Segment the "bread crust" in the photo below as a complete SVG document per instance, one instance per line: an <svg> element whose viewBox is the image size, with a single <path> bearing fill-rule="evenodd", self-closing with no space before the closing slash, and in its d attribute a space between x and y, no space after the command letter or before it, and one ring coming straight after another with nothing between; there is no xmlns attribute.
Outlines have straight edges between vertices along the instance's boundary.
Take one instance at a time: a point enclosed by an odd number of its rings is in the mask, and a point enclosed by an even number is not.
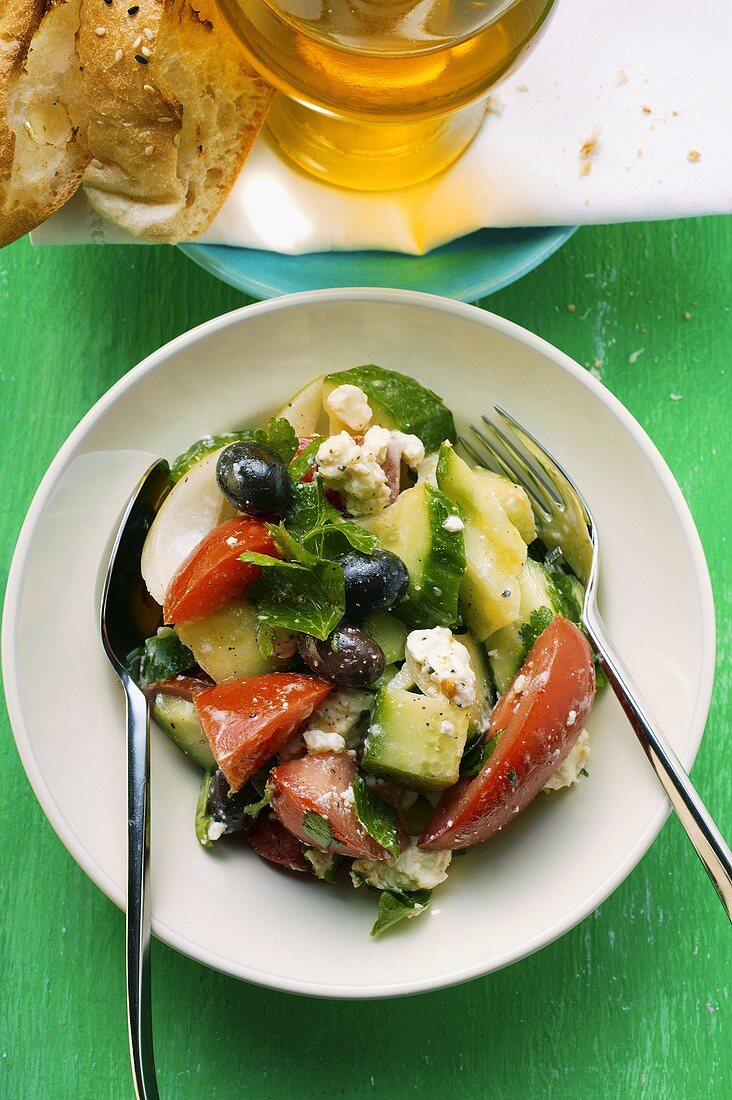
<svg viewBox="0 0 732 1100"><path fill-rule="evenodd" d="M6 0L0 15L0 247L29 232L63 205L76 192L90 157L85 141L86 125L80 78L75 61L75 39L79 24L81 0Z"/></svg>
<svg viewBox="0 0 732 1100"><path fill-rule="evenodd" d="M274 92L250 66L241 47L210 0L139 0L139 10L131 20L121 8L111 9L106 34L96 43L89 20L83 20L78 45L85 89L93 109L88 131L93 158L84 177L84 189L93 208L137 237L170 243L197 238L212 222L229 193L260 130Z"/></svg>
<svg viewBox="0 0 732 1100"><path fill-rule="evenodd" d="M93 208L134 235L162 243L196 238L210 225L228 195L261 128L274 92L250 66L240 45L210 0L114 0L0 0L0 239L0 247L36 227L73 195L82 180Z"/></svg>

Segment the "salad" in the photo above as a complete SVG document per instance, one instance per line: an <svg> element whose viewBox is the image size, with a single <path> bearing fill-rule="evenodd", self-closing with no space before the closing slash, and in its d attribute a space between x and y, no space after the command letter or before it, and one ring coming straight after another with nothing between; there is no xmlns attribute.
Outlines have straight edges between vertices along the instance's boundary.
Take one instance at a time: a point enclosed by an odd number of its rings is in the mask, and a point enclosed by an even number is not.
<svg viewBox="0 0 732 1100"><path fill-rule="evenodd" d="M454 418L439 396L404 374L368 365L324 375L307 385L265 426L197 440L171 467L172 488L151 526L142 555L142 575L165 623L131 658L131 670L149 697L157 724L203 772L195 819L195 833L205 849L241 841L263 860L330 883L338 877L375 892L378 899L373 935L427 910L433 890L445 881L453 855L488 839L509 824L539 793L571 786L587 774L588 738L585 726L596 691L596 671L588 642L578 626L584 591L581 579L584 547L576 535L562 547L536 517L524 490L495 472L473 467L458 454Z"/></svg>

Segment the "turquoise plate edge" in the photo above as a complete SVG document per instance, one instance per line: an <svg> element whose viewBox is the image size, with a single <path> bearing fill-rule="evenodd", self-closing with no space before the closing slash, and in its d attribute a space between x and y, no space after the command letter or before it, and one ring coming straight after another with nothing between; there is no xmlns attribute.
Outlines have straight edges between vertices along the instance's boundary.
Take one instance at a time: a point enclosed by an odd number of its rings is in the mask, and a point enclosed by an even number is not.
<svg viewBox="0 0 732 1100"><path fill-rule="evenodd" d="M378 251L328 252L294 255L220 245L182 243L178 248L200 266L234 288L261 299L302 291L338 287L387 287L428 292L463 301L471 301L491 294L509 285L537 267L557 251L576 232L577 226L507 229L481 229L420 256Z"/></svg>

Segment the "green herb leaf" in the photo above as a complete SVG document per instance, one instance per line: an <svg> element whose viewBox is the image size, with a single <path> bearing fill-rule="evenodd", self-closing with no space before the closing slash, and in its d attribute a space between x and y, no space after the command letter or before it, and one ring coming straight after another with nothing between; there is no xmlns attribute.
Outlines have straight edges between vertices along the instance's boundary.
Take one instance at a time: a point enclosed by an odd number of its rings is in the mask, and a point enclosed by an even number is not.
<svg viewBox="0 0 732 1100"><path fill-rule="evenodd" d="M243 812L255 819L263 809L270 805L274 796L274 792L273 787L269 785L265 785L264 791L260 800L243 807Z"/></svg>
<svg viewBox="0 0 732 1100"><path fill-rule="evenodd" d="M314 463L315 456L323 440L323 436L316 436L303 450L299 455L292 459L289 469L290 474L293 485L298 484Z"/></svg>
<svg viewBox="0 0 732 1100"><path fill-rule="evenodd" d="M479 773L497 745L501 731L486 741L485 734L475 730L467 739L460 766L460 775L464 777L473 777Z"/></svg>
<svg viewBox="0 0 732 1100"><path fill-rule="evenodd" d="M257 584L257 610L260 621L271 626L279 626L291 631L303 632L325 641L341 620L345 612L345 592L343 571L337 563L317 560L310 566L268 558L264 555L249 553L242 556L242 560L250 561L263 567L264 571Z"/></svg>
<svg viewBox="0 0 732 1100"><path fill-rule="evenodd" d="M370 837L393 855L398 857L400 850L397 837L397 817L395 808L385 802L374 794L360 775L356 775L353 783L354 805L358 819Z"/></svg>
<svg viewBox="0 0 732 1100"><path fill-rule="evenodd" d="M597 657L595 657L595 665L596 687L598 689L606 686L609 682L608 678Z"/></svg>
<svg viewBox="0 0 732 1100"><path fill-rule="evenodd" d="M334 558L348 551L349 547L357 550L365 554L371 554L377 545L377 538L358 524L350 520L340 519L327 524L323 529L320 553L323 557Z"/></svg>
<svg viewBox="0 0 732 1100"><path fill-rule="evenodd" d="M302 828L307 834L316 846L320 848L328 848L330 844L334 842L334 837L330 823L325 817L314 811L307 810L303 815Z"/></svg>
<svg viewBox="0 0 732 1100"><path fill-rule="evenodd" d="M371 930L371 936L376 937L404 919L410 919L426 911L431 901L431 890L421 890L408 893L398 893L384 890L379 896L378 917Z"/></svg>
<svg viewBox="0 0 732 1100"><path fill-rule="evenodd" d="M579 774L584 777L589 777L589 773L587 769L583 767L584 768L580 769L580 773Z"/></svg>
<svg viewBox="0 0 732 1100"><path fill-rule="evenodd" d="M506 773L506 777L513 788L517 785L518 779L516 771L512 768Z"/></svg>
<svg viewBox="0 0 732 1100"><path fill-rule="evenodd" d="M170 474L173 483L177 482L189 471L192 466L206 456L232 443L244 440L250 440L254 439L254 433L248 429L217 435L208 435L196 441L185 451L176 458L171 467Z"/></svg>
<svg viewBox="0 0 732 1100"><path fill-rule="evenodd" d="M174 629L170 627L162 627L156 634L146 640L143 651L140 657L139 676L141 684L146 686L180 675L197 664L192 651L183 645Z"/></svg>
<svg viewBox="0 0 732 1100"><path fill-rule="evenodd" d="M285 464L289 464L293 458L298 446L298 439L292 425L285 419L270 418L265 429L257 429L253 434L254 440L261 445L269 448L279 454Z"/></svg>
<svg viewBox="0 0 732 1100"><path fill-rule="evenodd" d="M524 654L527 655L544 629L549 626L555 616L550 607L542 606L531 613L529 621L520 627L519 632L524 649Z"/></svg>
<svg viewBox="0 0 732 1100"><path fill-rule="evenodd" d="M341 518L341 513L327 500L322 480L316 479L311 482L294 484L292 500L284 521L286 527L300 537L316 534L326 523Z"/></svg>
<svg viewBox="0 0 732 1100"><path fill-rule="evenodd" d="M559 569L551 571L551 580L559 596L559 600L563 614L575 624L580 622L582 608L578 600L578 585L576 580Z"/></svg>

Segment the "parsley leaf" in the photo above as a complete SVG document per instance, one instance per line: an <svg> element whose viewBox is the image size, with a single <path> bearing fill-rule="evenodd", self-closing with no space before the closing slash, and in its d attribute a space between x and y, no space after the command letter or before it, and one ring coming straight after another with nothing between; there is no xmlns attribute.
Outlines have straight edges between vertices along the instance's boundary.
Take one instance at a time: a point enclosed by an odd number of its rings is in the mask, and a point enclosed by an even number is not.
<svg viewBox="0 0 732 1100"><path fill-rule="evenodd" d="M379 895L378 914L377 919L371 930L371 936L376 937L404 919L409 919L419 915L428 909L431 899L431 890L420 890L408 893L384 891Z"/></svg>
<svg viewBox="0 0 732 1100"><path fill-rule="evenodd" d="M398 857L400 850L397 837L397 817L395 808L385 802L373 793L360 775L356 775L353 783L354 805L358 819L370 837L393 855Z"/></svg>
<svg viewBox="0 0 732 1100"><path fill-rule="evenodd" d="M316 479L308 483L300 483L293 486L292 500L284 521L287 528L302 537L314 533L329 522L340 518L340 513L327 499L321 479Z"/></svg>
<svg viewBox="0 0 732 1100"><path fill-rule="evenodd" d="M486 741L484 734L478 731L469 734L460 764L460 776L465 777L473 777L479 773L494 750L503 731L502 730Z"/></svg>
<svg viewBox="0 0 732 1100"><path fill-rule="evenodd" d="M243 807L243 812L254 819L256 819L262 810L271 804L274 796L274 791L272 786L266 784L261 799Z"/></svg>
<svg viewBox="0 0 732 1100"><path fill-rule="evenodd" d="M289 464L293 458L298 446L298 438L291 424L284 418L270 418L265 429L258 429L254 431L252 438L261 445L269 448L279 454L285 464Z"/></svg>
<svg viewBox="0 0 732 1100"><path fill-rule="evenodd" d="M544 629L549 626L555 616L552 610L548 607L542 606L531 613L529 621L520 627L519 632L525 655L527 655Z"/></svg>
<svg viewBox="0 0 732 1100"><path fill-rule="evenodd" d="M146 640L140 657L139 672L140 683L146 686L165 680L183 673L196 665L196 661L192 651L182 643L174 629L170 627L162 627L156 634Z"/></svg>
<svg viewBox="0 0 732 1100"><path fill-rule="evenodd" d="M291 631L307 633L321 640L326 640L341 620L345 612L345 591L343 569L336 563L315 558L311 564L286 561L247 551L240 559L259 565L264 571L257 583L257 611L260 622L272 626L279 626Z"/></svg>
<svg viewBox="0 0 732 1100"><path fill-rule="evenodd" d="M316 846L320 848L328 848L330 844L334 842L333 832L330 823L327 818L316 812L308 810L304 812L302 822L302 828L307 834Z"/></svg>
<svg viewBox="0 0 732 1100"><path fill-rule="evenodd" d="M310 468L314 463L315 456L323 440L323 436L316 436L302 451L301 453L292 459L289 469L291 479L294 485L300 482Z"/></svg>
<svg viewBox="0 0 732 1100"><path fill-rule="evenodd" d="M328 500L321 480L316 479L312 482L293 486L292 502L284 521L286 527L299 537L303 545L321 557L331 559L347 551L350 546L364 553L371 553L376 545L376 537L353 521L344 519L341 514Z"/></svg>

